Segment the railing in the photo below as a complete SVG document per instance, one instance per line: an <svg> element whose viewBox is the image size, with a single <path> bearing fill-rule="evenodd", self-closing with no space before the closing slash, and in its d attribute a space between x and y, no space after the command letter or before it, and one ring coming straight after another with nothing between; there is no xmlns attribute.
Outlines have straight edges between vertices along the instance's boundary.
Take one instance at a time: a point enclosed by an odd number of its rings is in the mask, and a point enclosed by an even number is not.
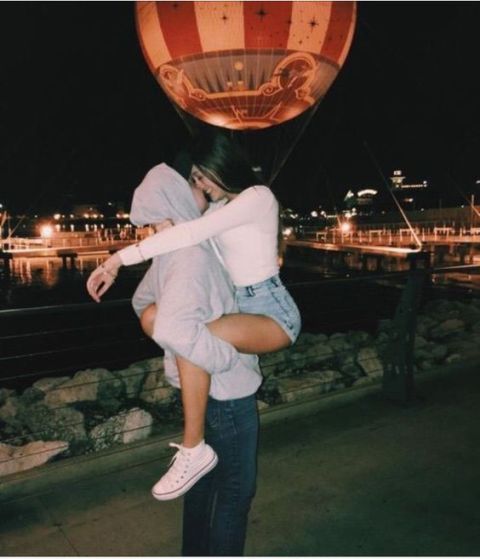
<svg viewBox="0 0 480 559"><path fill-rule="evenodd" d="M48 237L11 237L0 240L0 250L24 250L54 248L100 247L119 241L127 241L137 240L139 230L136 228L125 228L121 229L113 228L108 228L86 233L80 232L66 232L54 233Z"/></svg>
<svg viewBox="0 0 480 559"><path fill-rule="evenodd" d="M426 227L401 228L385 224L380 227L369 225L356 225L349 230L343 230L339 227L322 229L317 227L305 226L294 228L294 238L301 240L314 240L318 242L336 244L373 245L396 246L408 246L416 242L415 235L424 243L434 243L442 241L447 241L452 243L471 242L480 242L480 228L476 227L468 228L464 227L442 226L433 225Z"/></svg>
<svg viewBox="0 0 480 559"><path fill-rule="evenodd" d="M178 393L165 383L160 349L143 335L127 299L99 305L86 304L0 311L0 432L1 436L0 471L3 475L40 464L55 456L71 456L141 439L159 431L166 422L179 424L180 412ZM436 289L432 289L428 269L403 273L296 283L289 286L301 309L305 330L292 348L261 357L262 370L265 380L259 392L259 405L263 407L301 400L339 389L350 389L381 381L385 396L403 404L414 397L414 374L460 358L466 347L476 351L480 329L480 300L470 294L464 294L451 304ZM434 270L437 275L466 269L466 267ZM423 290L423 310L417 315ZM479 272L478 268L469 266L469 272Z"/></svg>

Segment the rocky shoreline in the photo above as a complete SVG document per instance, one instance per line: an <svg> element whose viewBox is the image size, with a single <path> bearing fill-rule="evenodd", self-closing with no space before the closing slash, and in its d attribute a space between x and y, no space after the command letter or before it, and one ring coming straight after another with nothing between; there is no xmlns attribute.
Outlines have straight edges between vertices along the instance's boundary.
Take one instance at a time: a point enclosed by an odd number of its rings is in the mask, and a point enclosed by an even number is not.
<svg viewBox="0 0 480 559"><path fill-rule="evenodd" d="M153 434L181 425L181 411L178 391L166 383L163 373L163 359L159 357L134 363L122 370L112 371L103 368L80 371L70 377L42 378L21 393L0 387L0 477L35 467L52 460L95 452L103 449L146 439ZM260 358L264 380L258 395L259 410L284 403L292 402L346 388L378 382L383 374L386 353L393 331L392 320L382 320L375 335L360 330L329 335L303 333L294 347ZM480 351L480 299L468 303L441 299L427 303L417 318L414 358L416 373L464 359Z"/></svg>

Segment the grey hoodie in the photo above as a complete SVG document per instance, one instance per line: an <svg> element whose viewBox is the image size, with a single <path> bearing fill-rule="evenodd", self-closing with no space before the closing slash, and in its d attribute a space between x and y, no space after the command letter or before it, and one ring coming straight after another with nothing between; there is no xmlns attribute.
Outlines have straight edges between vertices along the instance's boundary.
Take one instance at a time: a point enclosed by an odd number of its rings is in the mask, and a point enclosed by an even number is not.
<svg viewBox="0 0 480 559"><path fill-rule="evenodd" d="M231 282L215 255L209 240L197 245L154 257L151 265L134 294L132 302L135 312L140 316L145 307L152 303L157 303L157 314L154 326L153 338L165 351L165 373L168 381L179 388L178 372L175 364L174 353L179 355L212 374L210 395L219 400L241 398L255 393L262 381L257 356L241 354L230 344L212 335L205 324L225 314L236 312ZM160 164L150 170L134 194L130 216L131 221L138 225L154 224L169 218L176 224L200 217L200 213L197 207L188 182L174 170L165 164Z"/></svg>

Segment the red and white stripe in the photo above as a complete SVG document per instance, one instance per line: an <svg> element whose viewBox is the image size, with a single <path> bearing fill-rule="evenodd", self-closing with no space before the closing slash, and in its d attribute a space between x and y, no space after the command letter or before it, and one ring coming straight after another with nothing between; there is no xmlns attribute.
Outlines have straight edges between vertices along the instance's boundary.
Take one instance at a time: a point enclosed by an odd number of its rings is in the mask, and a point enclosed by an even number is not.
<svg viewBox="0 0 480 559"><path fill-rule="evenodd" d="M141 2L136 3L137 26L144 55L153 71L163 64L181 58L204 53L242 49L261 49L310 52L339 67L343 64L352 40L356 16L356 2L311 2L295 1L279 2L275 1L221 2Z"/></svg>

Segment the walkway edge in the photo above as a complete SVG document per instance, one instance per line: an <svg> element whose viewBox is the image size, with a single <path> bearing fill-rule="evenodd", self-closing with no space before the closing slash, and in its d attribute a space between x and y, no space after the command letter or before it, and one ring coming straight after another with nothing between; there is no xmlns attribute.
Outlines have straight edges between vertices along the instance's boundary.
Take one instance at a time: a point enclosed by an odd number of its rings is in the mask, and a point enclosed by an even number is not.
<svg viewBox="0 0 480 559"><path fill-rule="evenodd" d="M47 493L53 485L57 486L63 483L81 483L95 477L106 476L116 471L141 465L149 462L162 461L171 455L171 450L168 446L168 442L181 442L181 432L173 432L168 435L153 437L145 441L122 446L88 455L69 458L5 477L0 479L0 503L8 503L9 501L36 496ZM368 385L345 389L324 394L299 402L278 405L261 411L260 422L262 427L274 423L346 405L375 393L381 393L381 379ZM466 368L466 362L462 360L421 374L415 377L415 384L418 386L436 377L454 375ZM476 355L468 361L468 369L480 366L480 356Z"/></svg>

